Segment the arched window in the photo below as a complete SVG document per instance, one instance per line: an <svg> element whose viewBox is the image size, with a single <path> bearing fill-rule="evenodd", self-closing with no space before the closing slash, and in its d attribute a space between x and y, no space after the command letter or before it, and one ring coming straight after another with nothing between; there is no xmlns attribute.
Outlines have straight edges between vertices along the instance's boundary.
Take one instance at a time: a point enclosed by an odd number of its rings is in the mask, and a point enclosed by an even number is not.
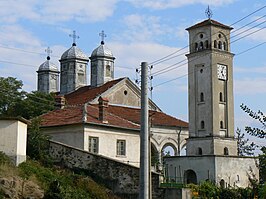
<svg viewBox="0 0 266 199"><path fill-rule="evenodd" d="M198 51L198 43L195 43L195 51Z"/></svg>
<svg viewBox="0 0 266 199"><path fill-rule="evenodd" d="M224 155L229 155L229 151L227 147L225 147L224 150Z"/></svg>
<svg viewBox="0 0 266 199"><path fill-rule="evenodd" d="M106 76L109 77L111 76L111 67L112 66L108 65L106 67Z"/></svg>
<svg viewBox="0 0 266 199"><path fill-rule="evenodd" d="M227 47L226 42L223 42L223 50L227 51Z"/></svg>
<svg viewBox="0 0 266 199"><path fill-rule="evenodd" d="M223 102L224 101L222 92L219 93L220 102Z"/></svg>
<svg viewBox="0 0 266 199"><path fill-rule="evenodd" d="M218 44L218 49L222 49L222 42L220 40Z"/></svg>
<svg viewBox="0 0 266 199"><path fill-rule="evenodd" d="M209 47L209 43L207 39L205 42L205 48L208 49Z"/></svg>
<svg viewBox="0 0 266 199"><path fill-rule="evenodd" d="M204 102L204 95L201 91L200 96L200 102Z"/></svg>
<svg viewBox="0 0 266 199"><path fill-rule="evenodd" d="M217 42L218 41L214 40L214 48L217 48Z"/></svg>
<svg viewBox="0 0 266 199"><path fill-rule="evenodd" d="M202 50L203 48L203 42L200 42L200 46L199 49Z"/></svg>
<svg viewBox="0 0 266 199"><path fill-rule="evenodd" d="M220 121L220 129L223 129L224 128L223 121Z"/></svg>
<svg viewBox="0 0 266 199"><path fill-rule="evenodd" d="M202 155L202 148L199 147L198 150L198 155Z"/></svg>
<svg viewBox="0 0 266 199"><path fill-rule="evenodd" d="M220 183L220 187L223 188L225 188L225 183L224 179L221 179Z"/></svg>
<svg viewBox="0 0 266 199"><path fill-rule="evenodd" d="M205 124L204 121L201 121L201 129L204 129L205 128Z"/></svg>

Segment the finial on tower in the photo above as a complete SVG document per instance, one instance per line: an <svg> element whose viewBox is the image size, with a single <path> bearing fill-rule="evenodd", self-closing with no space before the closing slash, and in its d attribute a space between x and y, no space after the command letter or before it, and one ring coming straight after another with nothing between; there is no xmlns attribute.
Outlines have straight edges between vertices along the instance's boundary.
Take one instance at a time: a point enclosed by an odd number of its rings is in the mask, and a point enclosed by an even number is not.
<svg viewBox="0 0 266 199"><path fill-rule="evenodd" d="M103 46L104 42L104 38L108 36L104 33L104 30L102 30L99 34L100 37L101 35L101 43Z"/></svg>
<svg viewBox="0 0 266 199"><path fill-rule="evenodd" d="M52 51L48 45L47 49L45 49L45 51L47 54L47 60L50 60L50 55L52 52Z"/></svg>
<svg viewBox="0 0 266 199"><path fill-rule="evenodd" d="M76 46L76 39L79 39L79 37L80 36L76 35L76 31L74 30L73 29L73 34L68 34L70 35L68 36L73 38L73 42L72 46Z"/></svg>
<svg viewBox="0 0 266 199"><path fill-rule="evenodd" d="M205 12L205 13L209 20L210 18L211 20L211 18L213 14L210 8L209 9L209 4L208 7Z"/></svg>

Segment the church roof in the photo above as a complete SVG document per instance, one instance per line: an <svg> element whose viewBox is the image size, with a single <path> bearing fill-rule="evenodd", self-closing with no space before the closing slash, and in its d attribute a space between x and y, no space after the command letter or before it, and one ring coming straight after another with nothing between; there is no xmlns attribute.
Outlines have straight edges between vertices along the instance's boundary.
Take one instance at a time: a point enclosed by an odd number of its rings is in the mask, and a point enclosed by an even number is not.
<svg viewBox="0 0 266 199"><path fill-rule="evenodd" d="M47 58L47 60L39 66L39 67L38 71L48 71L46 70L54 71L58 72L58 69L56 65L50 61L50 58Z"/></svg>
<svg viewBox="0 0 266 199"><path fill-rule="evenodd" d="M79 124L83 123L84 105L79 105L77 106L69 107L62 109L49 112L48 113L41 116L42 119L41 126L44 127L58 126L74 124ZM106 120L109 122L106 124L99 120L99 113L98 106L88 105L87 106L87 119L85 123L94 124L108 125L108 126L124 128L139 129L139 125L135 124L116 115L112 114L106 114Z"/></svg>
<svg viewBox="0 0 266 199"><path fill-rule="evenodd" d="M151 119L151 124L155 126L169 126L167 127L176 126L188 128L188 123L166 114L162 112L149 110L149 115ZM140 108L136 108L119 106L109 106L107 110L108 112L112 114L117 115L122 118L126 119L130 121L140 125L140 120L141 110Z"/></svg>
<svg viewBox="0 0 266 199"><path fill-rule="evenodd" d="M99 46L94 50L93 51L91 55L91 57L104 57L102 56L107 57L113 57L113 55L110 49L107 48L104 44L104 42L101 42L101 45Z"/></svg>
<svg viewBox="0 0 266 199"><path fill-rule="evenodd" d="M113 80L106 83L101 86L97 87L87 86L82 87L64 96L66 100L68 105L84 104L85 103L90 101L94 99L113 86L124 79L125 78L118 78L120 79Z"/></svg>
<svg viewBox="0 0 266 199"><path fill-rule="evenodd" d="M190 30L196 28L209 25L212 25L220 27L227 29L233 29L232 27L225 25L217 21L210 19L206 19L208 20L205 20L190 27L185 30Z"/></svg>
<svg viewBox="0 0 266 199"><path fill-rule="evenodd" d="M78 48L74 43L72 46L72 47L67 50L62 54L61 59L61 60L68 59L72 59L72 58L76 59L76 58L80 59L89 60L88 56L82 52L82 50Z"/></svg>
<svg viewBox="0 0 266 199"><path fill-rule="evenodd" d="M114 106L110 105L105 109L106 113L106 118L105 120L109 123L104 123L99 120L99 110L98 105L93 105L87 104L87 119L85 123L92 124L104 125L113 127L124 128L128 128L138 130L140 129L140 118L141 110L138 108L132 108L121 106ZM84 105L80 105L76 106L70 106L63 109L52 111L45 114L41 116L42 120L41 127L47 127L67 125L74 124L79 124L83 123ZM175 118L164 113L155 111L149 111L152 121L152 125L156 126L173 127L181 127L188 128L188 123L181 120Z"/></svg>

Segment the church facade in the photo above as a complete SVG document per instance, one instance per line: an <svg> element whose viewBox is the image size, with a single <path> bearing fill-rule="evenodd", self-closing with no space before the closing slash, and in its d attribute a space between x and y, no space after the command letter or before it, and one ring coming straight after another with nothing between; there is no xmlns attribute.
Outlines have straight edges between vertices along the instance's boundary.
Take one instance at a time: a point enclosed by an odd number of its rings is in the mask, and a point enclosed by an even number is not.
<svg viewBox="0 0 266 199"><path fill-rule="evenodd" d="M241 157L237 156L237 141L234 136L234 117L233 94L233 55L230 50L230 32L232 28L210 19L204 21L188 28L190 52L187 55L188 61L189 113L189 137L187 140L187 152L186 156L180 157L170 157L165 160L167 167L169 178L175 181L187 183L198 183L205 180L211 181L223 187L233 186L246 187L249 185L249 177L253 174L258 178L258 169L256 165L256 159L252 157Z"/></svg>

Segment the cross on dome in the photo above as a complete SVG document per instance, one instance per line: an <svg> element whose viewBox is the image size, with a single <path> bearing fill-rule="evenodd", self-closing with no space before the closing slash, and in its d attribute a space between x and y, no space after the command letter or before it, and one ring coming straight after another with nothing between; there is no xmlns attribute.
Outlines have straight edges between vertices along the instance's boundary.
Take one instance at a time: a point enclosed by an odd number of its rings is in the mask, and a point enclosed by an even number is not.
<svg viewBox="0 0 266 199"><path fill-rule="evenodd" d="M52 52L52 51L48 45L47 49L45 49L45 51L47 54L47 60L50 60L50 55Z"/></svg>
<svg viewBox="0 0 266 199"><path fill-rule="evenodd" d="M77 31L73 30L73 34L68 34L70 35L68 36L73 38L73 42L72 46L76 46L76 39L77 39L81 38L77 35L76 36L76 32Z"/></svg>
<svg viewBox="0 0 266 199"><path fill-rule="evenodd" d="M104 30L102 30L99 34L100 37L101 35L101 43L103 46L104 42L104 38L108 36L104 33Z"/></svg>

